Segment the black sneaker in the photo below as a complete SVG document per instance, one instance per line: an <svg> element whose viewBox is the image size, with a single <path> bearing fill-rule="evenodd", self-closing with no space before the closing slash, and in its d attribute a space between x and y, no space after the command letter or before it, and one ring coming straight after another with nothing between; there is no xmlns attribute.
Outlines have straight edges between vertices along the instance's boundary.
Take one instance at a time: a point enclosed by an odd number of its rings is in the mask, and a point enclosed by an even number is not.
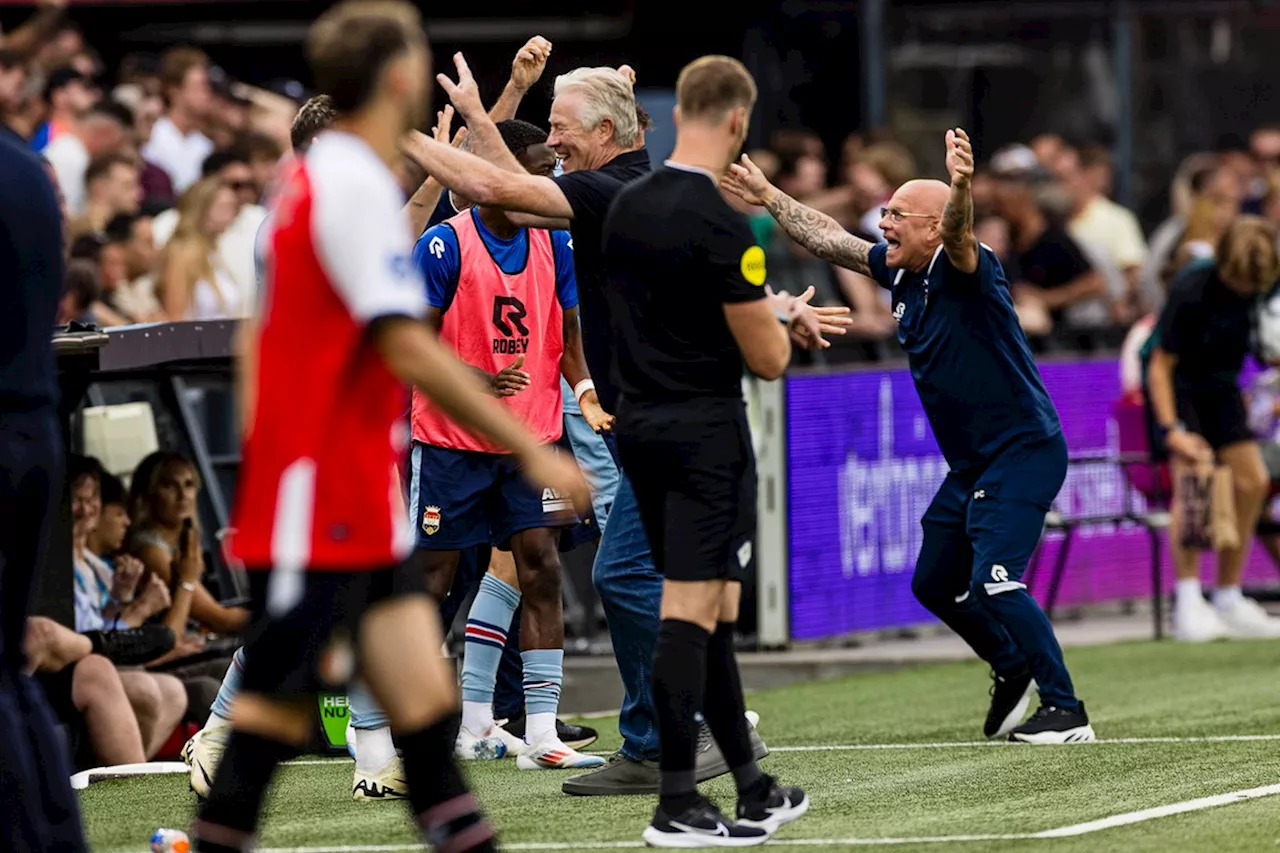
<svg viewBox="0 0 1280 853"><path fill-rule="evenodd" d="M557 718L556 723L556 729L557 737L567 746L575 751L579 751L594 743L598 738L598 732L593 728L568 724ZM518 716L512 718L500 724L506 731L518 739L524 740L526 721L526 717L523 713Z"/></svg>
<svg viewBox="0 0 1280 853"><path fill-rule="evenodd" d="M1083 702L1078 709L1069 710L1055 706L1042 705L1029 720L1011 731L1009 737L1009 741L1037 744L1067 744L1092 742L1096 740L1096 736L1091 726Z"/></svg>
<svg viewBox="0 0 1280 853"><path fill-rule="evenodd" d="M984 736L991 738L1004 736L1014 729L1025 714L1036 686L1029 672L1024 672L1016 675L1002 676L993 671L991 675L993 683L990 690L991 702L983 730Z"/></svg>
<svg viewBox="0 0 1280 853"><path fill-rule="evenodd" d="M703 800L676 817L666 815L660 805L655 811L652 823L643 831L642 838L650 847L665 848L740 847L763 845L769 838L771 833L766 829L736 824L728 819L709 801Z"/></svg>
<svg viewBox="0 0 1280 853"><path fill-rule="evenodd" d="M781 826L799 818L808 811L810 803L804 791L800 788L779 785L773 777L765 776L768 784L767 795L762 799L749 799L740 797L736 807L737 825L763 829L772 834Z"/></svg>

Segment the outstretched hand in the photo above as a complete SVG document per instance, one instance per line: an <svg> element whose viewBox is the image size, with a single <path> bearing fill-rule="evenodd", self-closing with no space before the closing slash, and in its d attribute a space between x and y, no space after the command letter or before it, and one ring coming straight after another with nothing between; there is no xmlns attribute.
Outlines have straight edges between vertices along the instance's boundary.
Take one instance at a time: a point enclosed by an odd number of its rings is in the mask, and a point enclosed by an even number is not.
<svg viewBox="0 0 1280 853"><path fill-rule="evenodd" d="M721 180L721 187L741 198L750 205L764 206L773 187L763 173L751 160L747 155L743 153L740 163L730 164L729 168Z"/></svg>
<svg viewBox="0 0 1280 853"><path fill-rule="evenodd" d="M443 87L451 102L464 119L471 119L485 112L477 84L462 53L457 51L453 57L458 76L456 83L444 73L437 74L437 82Z"/></svg>
<svg viewBox="0 0 1280 853"><path fill-rule="evenodd" d="M953 185L965 185L971 180L974 170L974 159L972 147L968 134L961 127L946 131L946 167Z"/></svg>
<svg viewBox="0 0 1280 853"><path fill-rule="evenodd" d="M853 322L849 316L850 310L847 306L813 306L809 304L816 292L812 285L798 296L792 296L785 290L776 293L766 284L766 293L776 308L781 308L788 318L788 331L793 344L804 349L825 349L831 344L823 335L844 335Z"/></svg>

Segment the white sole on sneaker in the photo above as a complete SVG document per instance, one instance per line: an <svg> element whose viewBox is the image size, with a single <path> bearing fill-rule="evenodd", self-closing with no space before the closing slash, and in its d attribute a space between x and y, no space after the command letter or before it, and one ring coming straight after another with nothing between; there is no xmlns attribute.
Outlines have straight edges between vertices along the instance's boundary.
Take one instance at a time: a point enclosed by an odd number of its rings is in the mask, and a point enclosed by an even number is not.
<svg viewBox="0 0 1280 853"><path fill-rule="evenodd" d="M720 847L747 847L764 845L770 838L769 834L746 838L720 835L689 833L671 833L663 832L649 824L642 834L642 838L649 847L668 849L694 849Z"/></svg>
<svg viewBox="0 0 1280 853"><path fill-rule="evenodd" d="M1028 709L1033 695L1037 689L1035 681L1031 679L1023 696L1002 722L1000 727L992 737L996 738L1005 737L1020 724Z"/></svg>
<svg viewBox="0 0 1280 853"><path fill-rule="evenodd" d="M794 821L806 814L810 806L810 798L806 795L804 799L787 809L776 812L767 820L763 821L740 820L736 821L736 825L757 828L766 830L771 834L784 825Z"/></svg>
<svg viewBox="0 0 1280 853"><path fill-rule="evenodd" d="M1012 737L1015 741L1024 743L1042 745L1090 743L1096 741L1096 735L1090 724L1085 726L1059 731L1052 731L1029 734L1014 733Z"/></svg>

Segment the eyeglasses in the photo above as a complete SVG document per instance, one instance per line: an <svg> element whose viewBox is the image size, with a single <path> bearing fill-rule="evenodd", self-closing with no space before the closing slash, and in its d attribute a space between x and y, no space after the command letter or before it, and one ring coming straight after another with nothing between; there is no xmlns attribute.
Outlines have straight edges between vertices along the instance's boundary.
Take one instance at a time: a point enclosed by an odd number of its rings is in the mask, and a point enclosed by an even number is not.
<svg viewBox="0 0 1280 853"><path fill-rule="evenodd" d="M906 218L914 217L919 218L937 218L932 214L928 214L904 212L899 210L887 207L880 207L881 219L888 217L895 224L901 223Z"/></svg>

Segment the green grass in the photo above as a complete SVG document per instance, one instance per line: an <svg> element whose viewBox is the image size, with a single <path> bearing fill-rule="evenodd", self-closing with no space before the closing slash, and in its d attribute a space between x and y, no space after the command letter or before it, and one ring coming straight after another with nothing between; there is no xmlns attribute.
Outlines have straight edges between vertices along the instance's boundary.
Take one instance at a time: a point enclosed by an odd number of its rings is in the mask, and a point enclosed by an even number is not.
<svg viewBox="0 0 1280 853"><path fill-rule="evenodd" d="M1037 747L1014 746L778 752L764 762L767 770L807 789L814 804L809 816L779 832L770 848L787 848L787 839L916 837L1028 833L1226 792L1280 783L1280 740ZM1280 642L1255 642L1194 647L1148 643L1084 649L1069 654L1079 693L1087 702L1095 728L1103 739L1280 734ZM762 715L761 733L771 746L969 742L979 740L989 681L977 663L921 667L756 693L747 702ZM562 842L588 852L596 842L637 840L653 805L649 798L570 799L558 791L564 774L519 772L506 761L470 766L472 782L506 842ZM1161 851L1229 853L1280 849L1279 795L1071 838L894 845L902 853L955 848L966 853L1083 853ZM416 839L402 806L350 801L351 766L343 763L285 768L263 818L262 847L374 846L413 843ZM185 827L191 818L193 799L182 776L96 782L81 796L92 849L101 853L142 850L156 826ZM721 778L703 788L725 806L732 805L732 783ZM611 720L597 720L603 738L593 749L613 749L618 742Z"/></svg>

